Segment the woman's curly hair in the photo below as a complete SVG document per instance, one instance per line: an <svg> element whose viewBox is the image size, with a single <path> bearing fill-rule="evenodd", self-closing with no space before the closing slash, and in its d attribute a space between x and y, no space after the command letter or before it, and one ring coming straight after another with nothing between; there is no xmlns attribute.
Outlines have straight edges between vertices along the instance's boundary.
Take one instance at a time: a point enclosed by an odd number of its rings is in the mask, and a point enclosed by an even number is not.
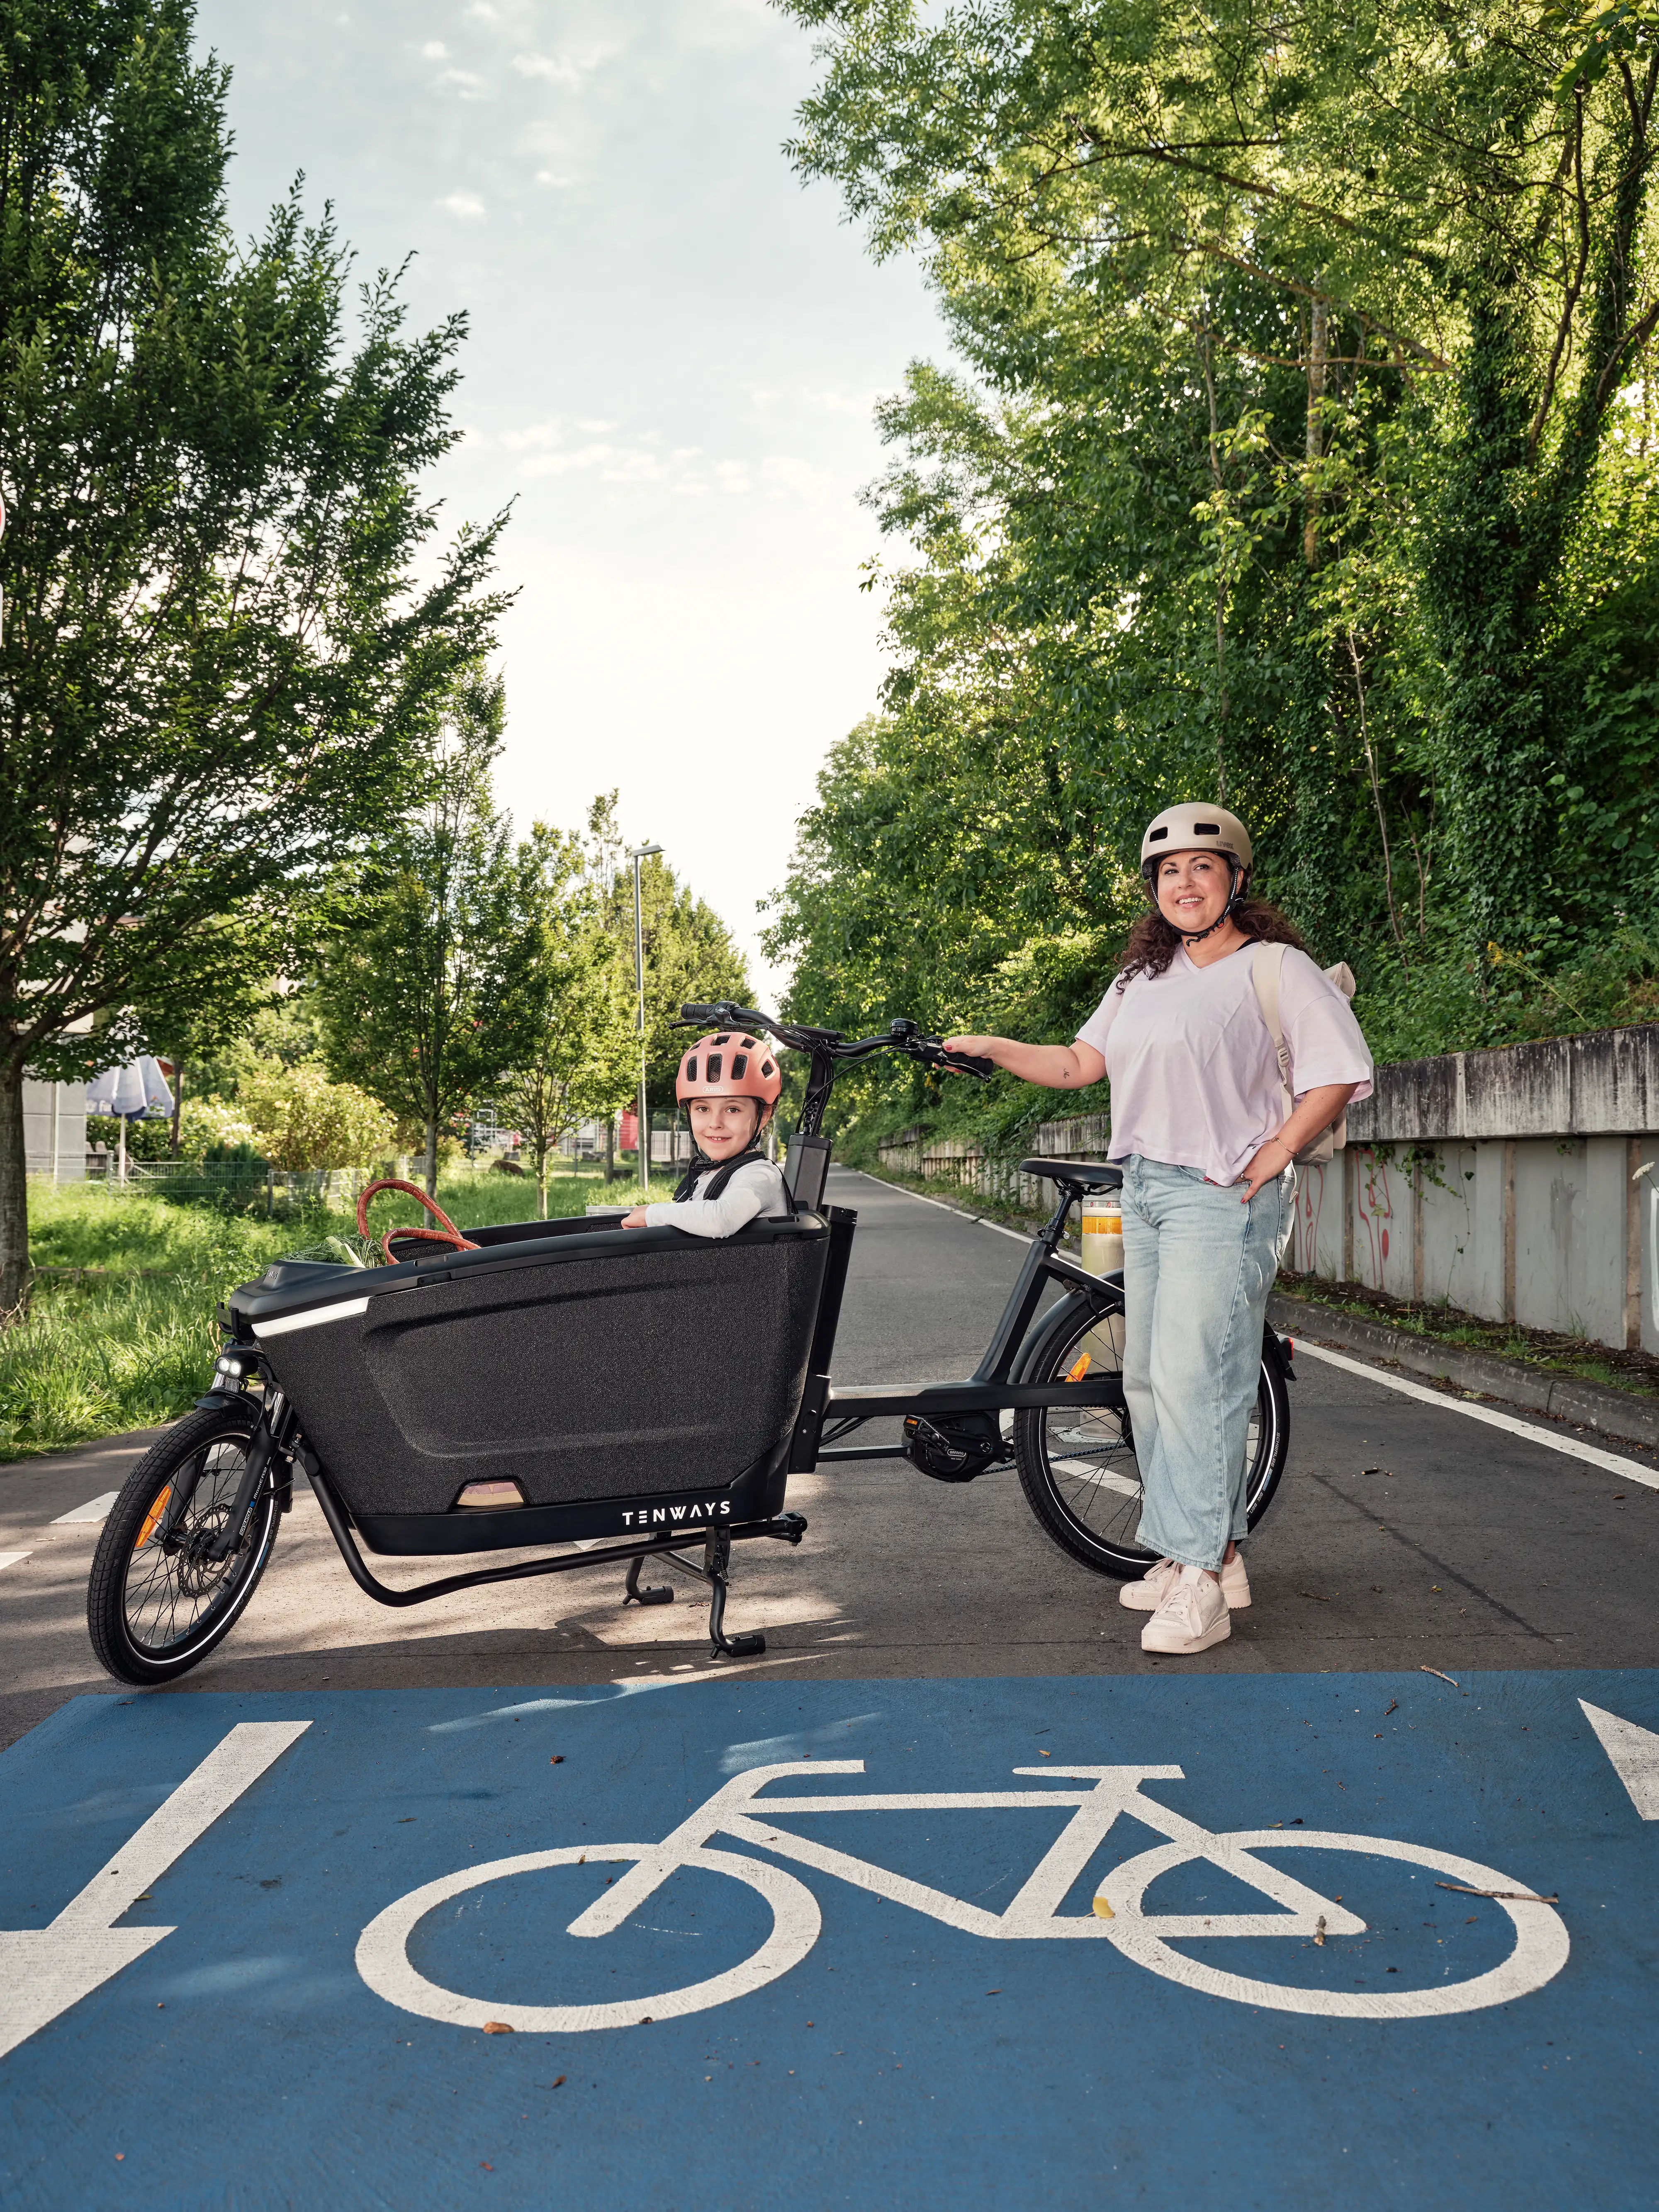
<svg viewBox="0 0 1659 2212"><path fill-rule="evenodd" d="M1114 987L1121 993L1130 980L1143 974L1154 980L1166 972L1182 940L1182 935L1155 907L1137 920L1124 951L1123 963ZM1305 951L1304 941L1285 915L1265 900L1246 897L1234 908L1234 921L1248 938L1265 943L1281 943Z"/></svg>

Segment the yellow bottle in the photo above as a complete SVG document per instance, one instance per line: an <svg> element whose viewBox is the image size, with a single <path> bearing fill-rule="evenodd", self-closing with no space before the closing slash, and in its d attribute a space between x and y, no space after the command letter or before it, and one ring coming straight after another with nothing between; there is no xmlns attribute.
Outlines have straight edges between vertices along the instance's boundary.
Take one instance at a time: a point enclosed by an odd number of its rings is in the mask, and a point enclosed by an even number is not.
<svg viewBox="0 0 1659 2212"><path fill-rule="evenodd" d="M1081 1253L1083 1267L1098 1276L1119 1271L1124 1267L1121 1230L1121 1201L1115 1193L1084 1200L1081 1224Z"/></svg>

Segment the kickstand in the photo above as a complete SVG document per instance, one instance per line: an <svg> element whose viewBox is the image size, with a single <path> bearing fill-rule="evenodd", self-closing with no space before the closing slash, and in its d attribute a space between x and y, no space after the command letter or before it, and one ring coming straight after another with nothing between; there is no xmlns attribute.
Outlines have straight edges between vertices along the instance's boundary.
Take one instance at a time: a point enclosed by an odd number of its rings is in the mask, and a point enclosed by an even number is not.
<svg viewBox="0 0 1659 2212"><path fill-rule="evenodd" d="M666 1585L641 1589L639 1580L643 1558L635 1558L629 1564L626 1578L623 1601L624 1605L631 1601L645 1606L665 1604L673 1601L675 1593L672 1586Z"/></svg>
<svg viewBox="0 0 1659 2212"><path fill-rule="evenodd" d="M702 1572L711 1587L709 1631L714 1656L745 1657L758 1656L766 1650L765 1637L756 1632L728 1637L722 1631L728 1584L731 1540L726 1531L711 1529L707 1540Z"/></svg>

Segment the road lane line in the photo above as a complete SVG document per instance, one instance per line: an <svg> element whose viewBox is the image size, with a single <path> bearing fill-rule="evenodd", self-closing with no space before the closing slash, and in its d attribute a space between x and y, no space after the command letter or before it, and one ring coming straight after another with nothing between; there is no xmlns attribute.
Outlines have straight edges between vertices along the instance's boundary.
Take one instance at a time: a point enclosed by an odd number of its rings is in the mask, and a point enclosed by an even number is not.
<svg viewBox="0 0 1659 2212"><path fill-rule="evenodd" d="M1659 1471L1621 1455L1561 1437L1486 1407L1456 1399L1425 1385L1414 1382L1318 1345L1297 1331L1292 1333L1296 1356L1305 1354L1425 1402L1480 1421L1654 1490L1659 1490Z"/></svg>
<svg viewBox="0 0 1659 2212"><path fill-rule="evenodd" d="M106 1518L119 1495L118 1491L104 1494L71 1510L55 1517L50 1525L55 1526L84 1522L100 1522Z"/></svg>
<svg viewBox="0 0 1659 2212"><path fill-rule="evenodd" d="M1030 1237L985 1218L969 1215L964 1209L910 1190L903 1186L890 1183L865 1171L847 1168L841 1172L857 1175L877 1184L879 1188L897 1193L951 1212L957 1218L974 1225L982 1225L1027 1245L1032 1241Z"/></svg>
<svg viewBox="0 0 1659 2212"><path fill-rule="evenodd" d="M0 1551L0 1570L21 1563L32 1555L29 1551Z"/></svg>

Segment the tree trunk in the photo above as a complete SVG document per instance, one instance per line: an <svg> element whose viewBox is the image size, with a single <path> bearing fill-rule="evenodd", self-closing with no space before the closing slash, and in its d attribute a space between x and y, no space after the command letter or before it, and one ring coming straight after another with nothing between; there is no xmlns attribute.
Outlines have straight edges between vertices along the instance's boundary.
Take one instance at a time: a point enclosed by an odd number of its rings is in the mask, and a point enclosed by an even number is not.
<svg viewBox="0 0 1659 2212"><path fill-rule="evenodd" d="M175 1159L179 1157L181 1137L181 1112L185 1072L182 1060L174 1063L173 1081L173 1109L172 1118L170 1142L170 1156Z"/></svg>
<svg viewBox="0 0 1659 2212"><path fill-rule="evenodd" d="M608 1187L615 1179L615 1141L616 1129L615 1116L607 1119L605 1128L605 1182Z"/></svg>
<svg viewBox="0 0 1659 2212"><path fill-rule="evenodd" d="M435 1118L428 1116L425 1124L424 1186L428 1196L436 1198L438 1126Z"/></svg>
<svg viewBox="0 0 1659 2212"><path fill-rule="evenodd" d="M0 1068L0 1328L21 1316L29 1273L26 1147L23 1109L24 1073L21 1066L8 1065Z"/></svg>
<svg viewBox="0 0 1659 2212"><path fill-rule="evenodd" d="M538 1148L536 1153L536 1219L544 1221L547 1217L547 1192L548 1182L547 1162L548 1155L547 1147Z"/></svg>

